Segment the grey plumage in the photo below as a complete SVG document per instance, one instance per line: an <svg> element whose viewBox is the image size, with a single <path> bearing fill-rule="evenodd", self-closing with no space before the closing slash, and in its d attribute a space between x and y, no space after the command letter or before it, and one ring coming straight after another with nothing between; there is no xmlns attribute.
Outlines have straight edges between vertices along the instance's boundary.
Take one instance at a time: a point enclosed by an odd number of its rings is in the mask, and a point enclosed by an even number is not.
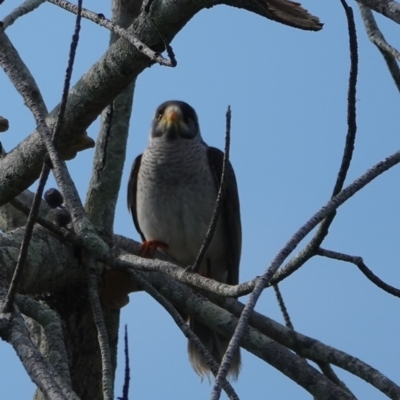
<svg viewBox="0 0 400 400"><path fill-rule="evenodd" d="M202 139L196 113L188 104L176 101L170 101L159 106L153 120L149 144L143 155L138 156L133 165L128 187L128 205L131 210L135 225L145 243L152 241L164 243L169 247L165 250L180 264L185 267L193 264L206 234L215 205L222 169L223 154L220 150L207 146ZM226 195L214 235L200 268L199 273L216 280L234 285L238 283L238 275L241 246L241 230L239 204L235 175L229 163ZM190 326L219 364L230 340L189 316ZM195 371L201 376L209 373L209 368L190 342L188 348L191 363ZM229 373L236 379L240 368L240 353L236 354Z"/></svg>

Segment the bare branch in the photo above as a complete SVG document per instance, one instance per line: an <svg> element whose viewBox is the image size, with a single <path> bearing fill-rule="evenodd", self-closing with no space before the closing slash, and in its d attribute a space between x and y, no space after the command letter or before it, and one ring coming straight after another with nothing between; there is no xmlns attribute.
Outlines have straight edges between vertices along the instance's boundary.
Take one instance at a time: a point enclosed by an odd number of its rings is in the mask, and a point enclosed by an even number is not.
<svg viewBox="0 0 400 400"><path fill-rule="evenodd" d="M128 337L128 329L126 324L125 327L124 341L125 365L124 382L123 389L123 393L122 397L118 397L118 400L129 400L129 390L130 372L129 353L129 349L128 344L129 346Z"/></svg>
<svg viewBox="0 0 400 400"><path fill-rule="evenodd" d="M355 398L353 394L348 388L337 376L329 364L324 362L319 362L317 363L324 375L328 377L331 381L340 387L345 390ZM278 302L280 308L284 318L286 327L292 331L294 331L294 327L292 323L282 296L278 285L273 285ZM248 324L251 324L250 320Z"/></svg>
<svg viewBox="0 0 400 400"><path fill-rule="evenodd" d="M222 169L221 179L216 200L212 217L207 231L204 240L198 253L195 261L194 265L188 268L191 272L198 272L200 266L203 259L212 240L218 221L219 216L221 212L224 199L228 182L226 178L227 174L227 168L229 161L230 139L231 117L231 110L229 105L226 114L226 124L225 147Z"/></svg>
<svg viewBox="0 0 400 400"><path fill-rule="evenodd" d="M373 283L380 288L393 296L400 297L400 290L388 284L383 281L372 272L365 264L362 257L357 256L353 256L346 254L320 248L317 252L317 255L323 256L329 258L347 262L355 264L366 277Z"/></svg>
<svg viewBox="0 0 400 400"><path fill-rule="evenodd" d="M15 300L18 307L21 312L35 321L43 327L46 339L49 349L48 359L65 383L70 386L71 382L68 363L68 358L64 342L61 322L57 314L49 308L27 296L17 295Z"/></svg>
<svg viewBox="0 0 400 400"><path fill-rule="evenodd" d="M321 362L317 362L317 364L326 377L327 377L334 383L341 388L346 391L356 399L354 395L350 390L345 384L344 382L340 380L329 363Z"/></svg>
<svg viewBox="0 0 400 400"><path fill-rule="evenodd" d="M303 356L316 362L320 361L330 363L344 369L368 382L392 398L398 398L400 394L400 388L393 382L372 367L357 359L313 339L289 330L283 326L254 311L249 321L251 326ZM78 284L83 281L81 267L75 263L71 263L71 250L66 251L65 246L61 246L55 238L36 229L31 247L32 255L24 273L30 275L24 277L22 290L35 293L45 290L58 290L54 283L60 281L59 276L63 277L63 285ZM163 274L153 272L149 273L140 273L150 282L170 301L177 307L185 312L189 313L216 331L230 337L237 323L221 308L208 301L185 286ZM241 344L246 348L292 378L292 374L296 382L303 381L307 390L312 383L309 379L309 373L314 374L314 370L305 370L302 363L293 359L281 358L282 354L271 347L258 334L254 336L245 336ZM2 257L2 253L12 254L11 241L17 242L22 240L17 230L10 236L6 234L0 236L0 262L2 266L0 279L7 283L7 269L10 269L10 260ZM232 299L224 299L224 307L238 317L242 312L245 306ZM121 240L117 237L115 243L137 245L132 241L127 239ZM47 252L42 251L38 244L46 248ZM316 388L312 390L319 390L323 387ZM41 276L40 280L35 278Z"/></svg>
<svg viewBox="0 0 400 400"><path fill-rule="evenodd" d="M391 56L400 60L400 55L399 51L386 42L386 41L376 22L372 12L370 8L365 6L359 2L358 4L361 15L363 19L368 36L372 43L374 43L378 48L384 52L393 55Z"/></svg>
<svg viewBox="0 0 400 400"><path fill-rule="evenodd" d="M61 101L54 130L52 139L55 144L57 143L63 125L67 102L70 85L75 57L78 44L79 40L79 35L81 24L82 0L78 0L78 3L76 16L75 27L71 42L70 47L68 62L66 71Z"/></svg>
<svg viewBox="0 0 400 400"><path fill-rule="evenodd" d="M4 18L2 22L2 29L6 29L10 26L19 18L33 11L46 1L44 0L26 0L23 4L14 9L11 13Z"/></svg>
<svg viewBox="0 0 400 400"><path fill-rule="evenodd" d="M294 330L294 327L292 323L285 304L278 285L277 284L272 286L275 292L278 302L281 312L284 318L285 324L288 329Z"/></svg>
<svg viewBox="0 0 400 400"><path fill-rule="evenodd" d="M397 50L387 43L376 22L373 14L371 10L367 7L360 3L358 4L360 11L365 27L368 36L372 43L374 43L384 58L394 81L399 91L400 91L400 69L397 62L396 58L400 61L400 54Z"/></svg>
<svg viewBox="0 0 400 400"><path fill-rule="evenodd" d="M168 60L152 50L145 44L136 37L124 29L119 26L114 24L109 20L105 18L103 14L97 14L93 12L86 9L82 9L82 16L108 29L122 38L126 40L134 46L135 46L137 50L147 56L151 60L165 66L173 67L177 65L172 60ZM49 2L54 4L70 12L77 14L78 10L75 5L65 0L48 0Z"/></svg>
<svg viewBox="0 0 400 400"><path fill-rule="evenodd" d="M393 0L355 0L359 3L371 9L400 24L400 3Z"/></svg>
<svg viewBox="0 0 400 400"><path fill-rule="evenodd" d="M73 391L64 384L62 389L56 381L57 373L54 369L43 357L33 344L29 337L29 333L20 314L0 314L0 335L2 339L8 342L13 346L29 376L32 380L45 395L48 399L63 400L69 399L78 400L77 396L73 392Z"/></svg>

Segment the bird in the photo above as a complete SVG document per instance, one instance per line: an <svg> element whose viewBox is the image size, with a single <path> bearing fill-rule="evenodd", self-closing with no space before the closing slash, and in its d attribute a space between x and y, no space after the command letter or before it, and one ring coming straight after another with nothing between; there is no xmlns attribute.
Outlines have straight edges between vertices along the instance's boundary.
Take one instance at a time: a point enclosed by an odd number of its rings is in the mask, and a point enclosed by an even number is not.
<svg viewBox="0 0 400 400"><path fill-rule="evenodd" d="M224 153L218 149L207 145L202 138L196 111L188 104L182 101L172 100L163 103L156 109L151 126L149 142L144 152L136 158L133 164L128 184L128 208L132 215L135 226L143 242L141 249L141 255L152 256L157 248L168 254L180 265L186 267L194 264L208 229L214 210L221 177ZM226 190L221 210L213 237L198 270L199 274L230 285L238 285L242 236L239 198L235 174L232 165L228 161L226 176ZM183 315L188 320L191 328L214 358L220 365L230 340L192 317ZM190 340L188 346L189 360L195 372L202 378L210 375L210 369ZM233 359L229 372L230 378L237 379L241 366L241 357L239 349Z"/></svg>

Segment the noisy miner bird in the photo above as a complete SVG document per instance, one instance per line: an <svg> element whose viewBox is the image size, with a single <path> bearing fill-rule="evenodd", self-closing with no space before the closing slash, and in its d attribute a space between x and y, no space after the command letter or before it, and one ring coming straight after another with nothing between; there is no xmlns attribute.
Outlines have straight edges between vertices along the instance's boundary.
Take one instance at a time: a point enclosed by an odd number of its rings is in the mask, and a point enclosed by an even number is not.
<svg viewBox="0 0 400 400"><path fill-rule="evenodd" d="M168 101L158 106L152 123L149 144L143 154L138 156L133 164L128 186L128 207L130 208L135 226L143 241L142 254L152 255L158 247L171 256L183 267L193 265L206 234L211 220L221 179L223 160L223 152L206 144L202 138L196 113L190 105L181 101ZM232 285L238 284L239 266L241 250L241 226L239 200L235 175L230 162L227 169L227 188L215 232L198 272L202 275ZM217 362L220 363L230 340L205 325L189 316L190 326ZM209 374L209 367L190 341L188 347L190 361L196 373L202 377ZM233 360L229 373L235 380L239 373L241 360L239 350Z"/></svg>

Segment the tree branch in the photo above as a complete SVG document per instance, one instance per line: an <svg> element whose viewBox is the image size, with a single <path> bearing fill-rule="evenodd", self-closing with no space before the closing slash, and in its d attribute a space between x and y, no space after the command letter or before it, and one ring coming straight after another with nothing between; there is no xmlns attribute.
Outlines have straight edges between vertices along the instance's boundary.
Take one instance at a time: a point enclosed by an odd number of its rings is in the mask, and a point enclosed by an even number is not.
<svg viewBox="0 0 400 400"><path fill-rule="evenodd" d="M2 339L8 342L13 346L29 376L32 380L45 395L48 399L63 400L79 400L72 390L64 384L61 387L62 381L54 369L43 357L33 344L29 337L29 333L20 314L9 314L0 314L0 335Z"/></svg>
<svg viewBox="0 0 400 400"><path fill-rule="evenodd" d="M147 56L151 60L165 66L175 67L177 63L172 60L168 60L163 57L159 54L151 50L147 45L142 42L136 37L129 32L119 26L114 24L106 18L105 18L103 14L97 14L93 12L86 9L82 9L82 15L83 17L92 21L108 29L112 32L116 34L120 37L126 40L134 46L140 52ZM65 0L46 0L51 3L56 5L72 13L77 14L78 10L77 6Z"/></svg>
<svg viewBox="0 0 400 400"><path fill-rule="evenodd" d="M400 290L388 284L383 281L370 270L365 264L362 257L357 256L353 256L321 248L318 248L317 255L333 259L351 263L357 266L362 273L373 283L381 289L388 293L394 295L392 296L400 297Z"/></svg>
<svg viewBox="0 0 400 400"><path fill-rule="evenodd" d="M28 260L21 284L21 290L30 293L58 290L75 285L81 285L85 280L81 266L77 263L70 263L74 256L68 246L62 245L55 237L47 235L43 229L35 228L30 248L31 255ZM249 322L251 326L304 357L314 361L330 363L348 371L370 383L378 389L392 398L400 397L400 389L397 385L370 366L357 359L313 339L292 331L262 315L253 311ZM236 322L226 311L200 296L186 286L175 281L164 274L154 272L148 273L139 272L150 282L170 301L177 307L195 316L202 322L219 332L229 337L233 332ZM289 368L289 373L297 376L299 367L302 374L307 374L293 380L303 379L307 382L308 373L316 374L313 370L304 370L303 365L297 360L294 364L292 358L281 358L281 352L269 347L257 333L256 336L246 336L242 345L286 374L282 369ZM7 282L12 272L12 260L9 256L16 253L12 248L17 248L21 241L21 228L10 235L4 234L0 236L0 282ZM224 299L224 306L238 318L245 306L233 299ZM137 246L134 242L126 239L122 240L116 237L115 243Z"/></svg>
<svg viewBox="0 0 400 400"><path fill-rule="evenodd" d="M49 308L27 296L17 295L16 298L16 303L19 309L22 313L35 321L43 327L47 344L49 349L47 359L53 366L67 386L71 386L71 381L68 363L68 358L63 337L61 322L57 314Z"/></svg>
<svg viewBox="0 0 400 400"><path fill-rule="evenodd" d="M365 27L368 36L372 43L376 45L378 49L381 53L385 60L388 68L397 87L400 92L400 69L397 60L400 60L400 54L397 50L387 43L376 22L373 14L371 10L367 7L360 3L358 4L360 11Z"/></svg>
<svg viewBox="0 0 400 400"><path fill-rule="evenodd" d="M19 18L33 11L46 1L44 0L26 0L23 4L14 9L11 13L4 18L2 22L2 26L3 30L7 29L10 26Z"/></svg>
<svg viewBox="0 0 400 400"><path fill-rule="evenodd" d="M287 347L301 356L317 363L321 362L334 365L356 376L372 385L390 398L396 399L400 397L400 387L377 370L363 361L344 352L324 344L317 340L289 329L273 320L255 311L254 310L248 324L261 332L281 344ZM240 317L246 305L232 299L224 299L224 308L237 317ZM184 291L183 296L188 295Z"/></svg>
<svg viewBox="0 0 400 400"><path fill-rule="evenodd" d="M400 3L393 0L355 0L359 3L371 9L400 24Z"/></svg>

